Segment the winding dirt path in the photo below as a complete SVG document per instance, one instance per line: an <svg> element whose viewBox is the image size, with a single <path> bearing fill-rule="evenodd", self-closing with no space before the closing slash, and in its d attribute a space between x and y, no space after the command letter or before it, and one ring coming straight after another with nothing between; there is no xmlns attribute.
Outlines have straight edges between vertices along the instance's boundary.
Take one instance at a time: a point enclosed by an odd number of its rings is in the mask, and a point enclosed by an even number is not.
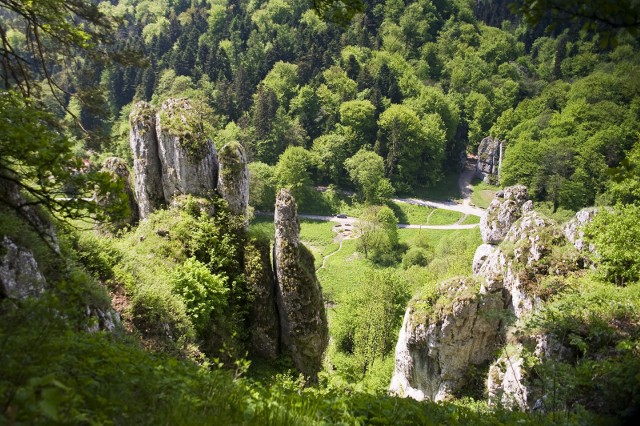
<svg viewBox="0 0 640 426"><path fill-rule="evenodd" d="M316 270L316 272L320 270L321 269L325 268L325 265L328 258L338 253L342 249L343 245L344 238L342 238L341 240L340 238L339 248L333 252L323 257L323 260L321 266L319 266Z"/></svg>
<svg viewBox="0 0 640 426"><path fill-rule="evenodd" d="M476 164L474 159L467 159L465 167L458 179L458 185L462 198L461 203L453 201L435 201L413 198L394 198L393 201L398 202L425 206L429 207L455 211L468 215L482 216L484 209L472 205L470 197L471 193L471 182L474 177ZM464 226L464 228L442 228L445 229L468 229L469 225L456 225L459 226ZM448 227L453 225L444 225ZM478 226L476 223L474 226Z"/></svg>

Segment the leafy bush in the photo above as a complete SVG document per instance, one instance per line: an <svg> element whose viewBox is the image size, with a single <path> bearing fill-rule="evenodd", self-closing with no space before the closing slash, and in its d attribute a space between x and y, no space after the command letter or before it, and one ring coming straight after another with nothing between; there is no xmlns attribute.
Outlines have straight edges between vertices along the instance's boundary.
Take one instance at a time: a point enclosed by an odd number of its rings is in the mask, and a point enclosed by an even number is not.
<svg viewBox="0 0 640 426"><path fill-rule="evenodd" d="M542 358L533 368L533 376L542 393L551 396L546 404L550 410L575 409L580 406L603 414L621 414L640 403L640 385L637 378L640 373L640 286L633 285L622 288L598 280L596 273L572 279L570 290L558 295L530 319L527 325L529 332L536 335L545 334L564 352L564 357Z"/></svg>
<svg viewBox="0 0 640 426"><path fill-rule="evenodd" d="M347 368L349 374L356 380L363 377L376 361L383 359L390 354L395 344L397 331L402 319L406 304L410 296L406 282L399 277L393 270L387 269L373 272L358 288L336 311L334 336L337 349L342 352L353 356L354 365Z"/></svg>
<svg viewBox="0 0 640 426"><path fill-rule="evenodd" d="M173 292L180 295L186 306L186 311L193 324L196 331L200 332L204 330L210 323L212 315L216 314L220 315L222 310L227 304L227 300L228 288L226 288L226 277L212 274L205 265L194 258L188 258L181 267L178 267L175 271L172 278L173 286Z"/></svg>
<svg viewBox="0 0 640 426"><path fill-rule="evenodd" d="M637 282L640 278L640 205L635 204L625 206L619 205L612 211L603 209L586 228L586 235L589 241L593 242L596 248L595 260L599 265L598 269L606 279L616 284L623 285Z"/></svg>
<svg viewBox="0 0 640 426"><path fill-rule="evenodd" d="M404 255L402 259L402 265L404 269L408 269L410 267L415 265L420 266L427 266L429 262L433 259L433 253L424 248L420 247L411 247Z"/></svg>

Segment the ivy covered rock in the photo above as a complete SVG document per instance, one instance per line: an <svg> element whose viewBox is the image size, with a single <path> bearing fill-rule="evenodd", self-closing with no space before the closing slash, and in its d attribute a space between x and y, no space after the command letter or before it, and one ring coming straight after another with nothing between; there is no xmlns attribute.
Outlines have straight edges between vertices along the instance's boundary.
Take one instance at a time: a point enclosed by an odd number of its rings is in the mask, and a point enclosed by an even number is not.
<svg viewBox="0 0 640 426"><path fill-rule="evenodd" d="M244 257L245 278L251 297L248 320L250 335L250 344L253 353L267 359L275 359L279 353L280 331L280 322L276 302L276 284L270 260L269 242L254 240L245 246Z"/></svg>
<svg viewBox="0 0 640 426"><path fill-rule="evenodd" d="M157 115L156 130L158 137L158 151L162 168L162 188L165 200L170 201L174 196L186 194L205 196L211 193L216 188L218 175L218 161L215 145L205 134L201 116L186 99L169 99L163 103Z"/></svg>
<svg viewBox="0 0 640 426"><path fill-rule="evenodd" d="M111 224L116 228L121 228L126 225L131 225L137 222L139 218L139 209L131 183L130 173L126 163L123 159L115 157L108 157L103 163L102 170L110 173L118 191L114 193L109 194L102 199L98 200L99 204L106 206L116 203L120 197L126 197L126 202L120 205L127 206L126 210L119 211L117 216Z"/></svg>
<svg viewBox="0 0 640 426"><path fill-rule="evenodd" d="M440 284L436 295L430 300L415 300L407 311L396 348L396 364L389 391L401 396L409 396L419 400L441 401L453 395L460 389L467 384L472 366L479 366L491 360L497 347L500 328L500 313L504 307L501 293L480 293L480 282L472 278L455 278Z"/></svg>
<svg viewBox="0 0 640 426"><path fill-rule="evenodd" d="M500 165L502 158L503 146L503 142L496 138L489 136L481 140L478 149L478 156L476 168L476 175L486 183L495 184L498 182Z"/></svg>
<svg viewBox="0 0 640 426"><path fill-rule="evenodd" d="M45 291L46 285L46 280L40 271L36 259L31 251L18 245L5 235L0 242L0 298L7 298L21 300L30 297L40 296Z"/></svg>
<svg viewBox="0 0 640 426"><path fill-rule="evenodd" d="M508 187L496 193L495 197L481 218L480 225L480 230L483 242L489 244L499 244L506 236L512 224L516 222L523 214L523 207L528 200L527 189L521 185Z"/></svg>
<svg viewBox="0 0 640 426"><path fill-rule="evenodd" d="M134 105L129 118L130 124L130 144L133 154L134 187L138 206L140 219L145 219L151 213L162 206L165 201L162 184L162 172L160 159L158 151L158 142L156 132L156 110L146 102L139 102Z"/></svg>
<svg viewBox="0 0 640 426"><path fill-rule="evenodd" d="M220 170L219 171L217 187L219 193L227 202L231 213L235 215L242 215L247 216L248 212L249 190L249 177L246 154L241 144L237 142L230 142L223 146L218 153Z"/></svg>
<svg viewBox="0 0 640 426"><path fill-rule="evenodd" d="M296 367L306 376L314 380L321 369L322 357L328 343L328 327L321 289L315 273L313 256L299 240L300 225L298 219L296 202L288 189L281 189L276 197L275 218L274 267L277 285L277 301L281 327L281 338L284 350L290 354Z"/></svg>

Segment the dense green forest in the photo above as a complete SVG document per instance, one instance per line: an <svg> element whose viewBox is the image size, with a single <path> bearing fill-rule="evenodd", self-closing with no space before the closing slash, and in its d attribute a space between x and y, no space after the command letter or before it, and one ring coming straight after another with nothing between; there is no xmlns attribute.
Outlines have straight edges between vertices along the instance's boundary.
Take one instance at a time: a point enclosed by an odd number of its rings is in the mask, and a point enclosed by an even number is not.
<svg viewBox="0 0 640 426"><path fill-rule="evenodd" d="M589 1L577 7L570 1L373 0L369 1L245 0L0 0L0 278L0 420L9 424L613 424L634 416L640 403L640 12L634 1ZM538 257L513 268L535 301L533 311L516 319L499 312L504 340L492 350L492 362L510 362L517 351L531 391L530 405L513 406L486 391L491 362L478 362L465 370L463 384L440 402L419 402L387 391L397 362L394 353L404 317L430 325L456 310L454 300L482 300L486 278L452 292L450 284L476 273L474 252L486 239L481 233L503 188L522 184L546 228L525 243L500 238L507 264L542 243ZM329 327L321 361L307 372L286 340L287 325L268 324L260 284L283 282L277 245L296 246L295 280L320 287L321 316ZM161 152L170 137L200 162L211 146L220 162L216 188L204 193L165 187L158 206L146 211L133 183L142 168L133 140L156 135ZM499 173L489 182L471 181L470 196L458 184L488 135L501 142ZM580 252L558 232L584 207L594 207L582 234L589 253ZM298 205L294 242L281 243L282 188ZM248 207L238 213L229 193L246 162ZM556 353L545 357L533 343L541 334L557 341ZM274 350L256 350L260 334L278 333ZM282 295L271 296L272 310L283 309Z"/></svg>

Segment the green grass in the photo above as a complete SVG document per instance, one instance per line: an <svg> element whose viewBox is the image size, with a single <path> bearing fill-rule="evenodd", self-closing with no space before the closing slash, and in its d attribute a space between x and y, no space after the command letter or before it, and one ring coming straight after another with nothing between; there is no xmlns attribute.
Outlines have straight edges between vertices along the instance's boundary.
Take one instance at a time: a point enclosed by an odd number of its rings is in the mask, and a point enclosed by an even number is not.
<svg viewBox="0 0 640 426"><path fill-rule="evenodd" d="M391 202L387 204L391 208L398 219L398 223L403 224L427 224L427 217L435 210L430 207L398 202Z"/></svg>
<svg viewBox="0 0 640 426"><path fill-rule="evenodd" d="M254 217L250 224L249 229L250 234L258 235L262 238L272 240L274 239L275 231L274 219L273 215L263 215Z"/></svg>
<svg viewBox="0 0 640 426"><path fill-rule="evenodd" d="M457 223L464 215L463 213L455 211L441 209L437 209L430 214L428 218L427 225L449 225Z"/></svg>
<svg viewBox="0 0 640 426"><path fill-rule="evenodd" d="M303 204L298 206L298 212L302 214L326 215L328 216L343 213L353 217L357 217L361 215L364 206L358 202L354 196L348 195L339 190L334 192L330 191L321 192L317 191L313 191L307 201Z"/></svg>
<svg viewBox="0 0 640 426"><path fill-rule="evenodd" d="M445 272L449 276L461 274L471 274L471 264L476 247L481 243L479 230L475 228L470 230L438 230L416 229L398 229L399 242L408 246L414 245L417 239L422 238L433 248L436 260L433 276L435 280L440 280L437 274L443 272L443 267L449 265ZM342 250L326 260L325 267L318 271L318 277L322 286L325 299L337 303L349 293L358 290L359 286L367 280L367 275L378 267L364 257L362 253L356 252L356 240L344 240ZM399 264L394 268L400 270L401 266ZM418 268L427 271L431 265L426 268ZM421 287L418 282L415 287Z"/></svg>
<svg viewBox="0 0 640 426"><path fill-rule="evenodd" d="M477 229L465 230L467 229L459 230L443 230L425 229L403 228L405 229L398 229L399 243L408 245L409 247L415 245L418 239L422 239L426 241L429 246L434 247L438 246L442 240L449 238L453 235L463 236L472 235L479 233Z"/></svg>
<svg viewBox="0 0 640 426"><path fill-rule="evenodd" d="M336 223L330 222L320 221L305 219L300 220L301 226L300 238L304 245L309 248L314 256L314 263L316 269L322 265L323 258L331 253L335 252L339 247L339 243L333 241L336 235L332 230Z"/></svg>
<svg viewBox="0 0 640 426"><path fill-rule="evenodd" d="M455 211L440 209L435 209L425 206L399 202L391 202L387 204L394 212L397 218L399 224L428 225L449 225L457 223L465 214ZM471 223L479 223L477 222L468 222Z"/></svg>
<svg viewBox="0 0 640 426"><path fill-rule="evenodd" d="M488 184L478 179L474 179L471 184L472 193L471 194L471 202L475 205L482 208L487 208L494 197L496 192L501 188Z"/></svg>
<svg viewBox="0 0 640 426"><path fill-rule="evenodd" d="M480 216L472 215L467 215L463 221L460 223L465 225L470 224L476 224L480 223Z"/></svg>
<svg viewBox="0 0 640 426"><path fill-rule="evenodd" d="M326 300L338 303L350 292L356 291L365 279L368 273L376 267L371 262L364 258L363 254L356 251L356 240L344 240L342 250L326 260L325 268L320 269L317 274L323 289L323 293Z"/></svg>

